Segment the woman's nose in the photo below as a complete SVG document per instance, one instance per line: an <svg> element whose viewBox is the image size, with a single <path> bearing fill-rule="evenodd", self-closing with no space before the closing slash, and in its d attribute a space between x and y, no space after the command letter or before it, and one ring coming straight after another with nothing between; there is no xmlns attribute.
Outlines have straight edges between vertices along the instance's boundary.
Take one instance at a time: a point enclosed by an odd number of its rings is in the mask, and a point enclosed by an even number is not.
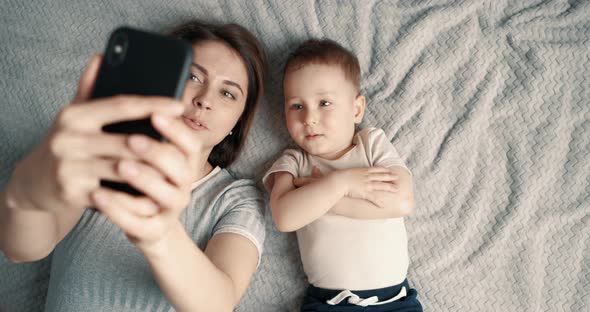
<svg viewBox="0 0 590 312"><path fill-rule="evenodd" d="M211 106L208 101L196 98L194 99L193 100L193 106L196 107L203 109L210 110L211 110Z"/></svg>
<svg viewBox="0 0 590 312"><path fill-rule="evenodd" d="M196 108L211 110L212 108L212 102L210 98L211 97L210 92L208 87L203 87L195 96L192 100L192 105Z"/></svg>

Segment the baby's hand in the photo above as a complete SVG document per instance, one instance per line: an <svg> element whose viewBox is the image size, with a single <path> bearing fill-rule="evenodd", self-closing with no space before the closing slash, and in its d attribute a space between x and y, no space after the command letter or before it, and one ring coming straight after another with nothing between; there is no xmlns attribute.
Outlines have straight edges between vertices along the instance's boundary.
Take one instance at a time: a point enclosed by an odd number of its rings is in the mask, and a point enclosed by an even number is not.
<svg viewBox="0 0 590 312"><path fill-rule="evenodd" d="M312 170L312 174L311 176L299 177L294 179L293 181L294 185L298 188L314 182L323 177L322 173L321 172L318 168L314 166Z"/></svg>
<svg viewBox="0 0 590 312"><path fill-rule="evenodd" d="M398 177L391 169L382 167L369 167L367 168L359 168L347 169L334 172L337 176L337 181L343 184L346 189L346 196L361 199L367 200L379 207L383 207L383 203L380 203L375 193L376 191L397 192L398 188L396 184Z"/></svg>

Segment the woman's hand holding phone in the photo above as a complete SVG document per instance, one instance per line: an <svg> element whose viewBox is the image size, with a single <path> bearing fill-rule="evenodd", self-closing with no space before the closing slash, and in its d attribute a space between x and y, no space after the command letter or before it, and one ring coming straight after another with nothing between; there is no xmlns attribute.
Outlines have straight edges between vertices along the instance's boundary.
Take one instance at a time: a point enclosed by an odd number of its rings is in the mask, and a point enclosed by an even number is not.
<svg viewBox="0 0 590 312"><path fill-rule="evenodd" d="M78 90L74 100L60 111L45 139L28 155L18 163L1 196L2 206L0 211L5 231L1 234L12 239L1 241L4 251L17 261L34 261L46 256L71 230L79 220L85 208L94 205L132 237L138 238L133 242L143 242L163 234L178 217L181 211L188 203L192 178L188 176L196 171L190 165L204 161L190 161L203 153L187 127L180 127L184 107L178 100L182 94L192 56L191 46L186 42L123 27L113 32L107 45L106 56L95 56L80 79ZM125 174L130 165L134 165L138 173L135 177ZM145 152L131 147L142 141L147 142ZM148 220L164 226L136 225ZM168 127L158 123L158 119L169 120ZM137 228L154 230L139 233ZM144 75L147 67L153 75Z"/></svg>
<svg viewBox="0 0 590 312"><path fill-rule="evenodd" d="M163 134L169 138L169 143L159 142L144 135L142 138L151 140L153 155L148 156L135 153L131 148L132 137L137 136L107 133L101 130L104 125L119 121L151 117L153 121L161 117L173 122L166 129L179 128L171 126L180 122L177 117L183 113L183 105L173 99L162 97L120 96L89 101L90 95L101 60L101 56L94 56L80 80L77 94L71 104L64 107L59 114L48 135L36 149L17 166L6 188L8 198L19 208L55 212L80 211L93 204L90 194L98 189L101 179L133 183L147 192L145 197L129 198L127 203L134 203L127 206L132 213L141 216L150 216L157 213L163 195L168 196L165 201L176 208L188 202L186 188L190 183L184 173L189 172L189 155L197 149L194 142L186 142L190 136L186 129L179 129L177 133L172 134L164 129ZM141 165L141 169L150 175L139 175L145 179L140 183L133 179L124 177L122 170L127 162L135 162L146 160L146 164ZM152 187L143 188L144 184L163 186L167 182L170 187L156 190ZM173 164L162 164L164 159L169 160L174 159Z"/></svg>
<svg viewBox="0 0 590 312"><path fill-rule="evenodd" d="M117 164L117 171L125 182L145 195L143 196L134 196L130 194L102 186L91 194L97 209L107 216L113 223L117 224L130 239L139 249L144 251L148 248L152 248L177 226L181 226L179 222L180 214L189 202L191 192L190 187L195 178L195 173L202 171L194 165L204 163L196 158L202 155L200 143L194 140L189 129L180 119L174 116L158 115L152 118L154 128L165 137L167 141L159 141L144 135L133 134L129 136L127 141L129 149L135 154L137 158L126 158Z"/></svg>

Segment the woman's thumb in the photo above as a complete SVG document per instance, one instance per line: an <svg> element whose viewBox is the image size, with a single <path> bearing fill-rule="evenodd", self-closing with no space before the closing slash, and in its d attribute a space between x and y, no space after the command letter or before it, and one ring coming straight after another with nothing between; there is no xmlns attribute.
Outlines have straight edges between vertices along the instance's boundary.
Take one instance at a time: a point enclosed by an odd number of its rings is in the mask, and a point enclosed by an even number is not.
<svg viewBox="0 0 590 312"><path fill-rule="evenodd" d="M74 98L73 103L80 103L85 101L89 99L93 90L99 68L102 61L102 55L96 53L92 58L88 64L79 81L77 92Z"/></svg>

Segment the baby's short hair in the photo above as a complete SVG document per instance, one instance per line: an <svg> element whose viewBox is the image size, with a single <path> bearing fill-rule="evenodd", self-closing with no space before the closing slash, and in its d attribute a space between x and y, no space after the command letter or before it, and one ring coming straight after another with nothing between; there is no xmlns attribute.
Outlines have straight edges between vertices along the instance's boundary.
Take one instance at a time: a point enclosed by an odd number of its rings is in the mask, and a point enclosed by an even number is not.
<svg viewBox="0 0 590 312"><path fill-rule="evenodd" d="M306 65L311 64L334 65L339 66L343 71L346 77L357 89L360 93L360 78L361 80L360 66L357 57L351 52L333 40L327 39L309 39L300 44L289 56L285 65L283 72L283 78L291 70L296 70Z"/></svg>

